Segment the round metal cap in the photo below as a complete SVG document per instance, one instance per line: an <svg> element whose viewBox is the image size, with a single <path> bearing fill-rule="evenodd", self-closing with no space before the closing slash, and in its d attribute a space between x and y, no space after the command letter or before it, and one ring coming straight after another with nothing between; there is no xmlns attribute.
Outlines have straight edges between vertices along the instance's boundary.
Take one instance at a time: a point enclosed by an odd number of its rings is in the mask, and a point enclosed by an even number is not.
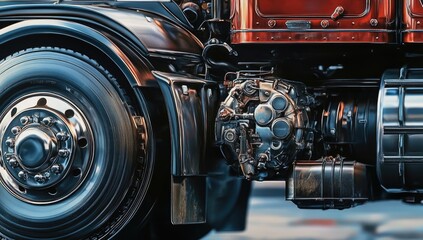
<svg viewBox="0 0 423 240"><path fill-rule="evenodd" d="M20 160L21 164L25 167L29 169L35 169L41 167L53 154L56 150L56 145L53 139L46 133L40 129L33 127L35 128L30 128L22 132L18 137L15 144L16 146L16 153Z"/></svg>
<svg viewBox="0 0 423 240"><path fill-rule="evenodd" d="M263 126L268 124L273 120L274 116L274 111L270 106L266 105L260 105L255 109L254 116L254 117L256 121L258 124Z"/></svg>
<svg viewBox="0 0 423 240"><path fill-rule="evenodd" d="M284 139L290 136L292 129L291 125L287 120L283 119L277 119L273 122L272 127L272 131L275 137L282 139Z"/></svg>
<svg viewBox="0 0 423 240"><path fill-rule="evenodd" d="M272 101L272 107L277 110L279 111L283 111L287 109L288 103L285 97L281 95L282 96L279 96L275 97Z"/></svg>

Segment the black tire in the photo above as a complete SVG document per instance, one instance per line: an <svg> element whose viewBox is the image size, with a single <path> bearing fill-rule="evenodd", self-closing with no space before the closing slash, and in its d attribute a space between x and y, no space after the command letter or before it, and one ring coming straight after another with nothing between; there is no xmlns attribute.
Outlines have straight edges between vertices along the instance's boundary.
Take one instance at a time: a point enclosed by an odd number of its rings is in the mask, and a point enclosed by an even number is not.
<svg viewBox="0 0 423 240"><path fill-rule="evenodd" d="M94 61L83 55L69 50L47 47L40 47L22 51L8 57L0 63L0 144L2 152L0 168L0 235L5 238L20 239L60 239L111 238L124 231L137 211L149 212L153 202L147 199L154 162L151 152L141 157L140 141L144 141L147 153L150 145L147 139L140 139L133 119L134 111L125 93L110 74ZM147 114L138 111L137 115Z"/></svg>

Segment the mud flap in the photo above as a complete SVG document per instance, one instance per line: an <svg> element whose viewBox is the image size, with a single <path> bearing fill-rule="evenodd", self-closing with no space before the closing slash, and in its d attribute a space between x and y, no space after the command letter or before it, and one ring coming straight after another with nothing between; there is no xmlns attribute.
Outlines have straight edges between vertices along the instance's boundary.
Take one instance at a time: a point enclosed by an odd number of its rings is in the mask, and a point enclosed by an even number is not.
<svg viewBox="0 0 423 240"><path fill-rule="evenodd" d="M218 99L218 85L214 82L189 76L153 71L153 74L156 78L163 93L170 122L172 155L171 160L171 172L172 176L171 189L171 220L173 224L185 224L206 223L206 189L207 169L208 161L214 161L207 156L208 147L213 141L213 129L217 103Z"/></svg>

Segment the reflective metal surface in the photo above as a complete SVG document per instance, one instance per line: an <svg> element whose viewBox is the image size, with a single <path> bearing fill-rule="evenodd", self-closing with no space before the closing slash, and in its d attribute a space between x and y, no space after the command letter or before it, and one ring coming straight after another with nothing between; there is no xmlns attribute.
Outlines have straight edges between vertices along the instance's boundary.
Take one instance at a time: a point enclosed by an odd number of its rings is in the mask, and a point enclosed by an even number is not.
<svg viewBox="0 0 423 240"><path fill-rule="evenodd" d="M286 199L294 202L299 208L336 209L341 209L353 207L363 203L368 200L371 192L368 184L369 180L366 165L358 162L346 161L340 157L327 157L315 161L297 160L293 165L293 171L292 175L286 183L287 187Z"/></svg>
<svg viewBox="0 0 423 240"><path fill-rule="evenodd" d="M385 1L381 2L374 0L363 0L351 2L347 1L325 0L309 2L301 1L284 1L278 2L267 0L232 0L232 12L231 19L233 27L232 28L231 42L235 44L246 43L345 43L389 43L395 41L395 32L394 28L395 16L395 1ZM308 22L307 27L291 28L293 22Z"/></svg>
<svg viewBox="0 0 423 240"><path fill-rule="evenodd" d="M2 120L0 126L2 161L0 171L1 181L14 196L24 201L35 204L46 204L62 200L76 190L89 170L92 163L93 139L90 127L81 111L68 101L65 97L48 93L39 93L23 96L10 104L2 114Z"/></svg>
<svg viewBox="0 0 423 240"><path fill-rule="evenodd" d="M423 181L420 174L422 170L423 156L423 151L421 145L423 138L423 83L422 85L423 73L422 69L411 69L403 68L400 70L393 70L387 71L382 80L379 96L377 138L377 162L379 179L383 187L390 192L408 192L421 191L423 188Z"/></svg>
<svg viewBox="0 0 423 240"><path fill-rule="evenodd" d="M164 95L171 128L172 158L171 175L172 173L171 192L171 220L173 224L181 224L204 223L206 220L206 184L207 168L211 163L207 161L212 158L207 155L208 149L214 141L211 138L213 132L212 123L215 116L209 113L214 113L218 97L217 86L214 82L192 77L155 71L153 73L157 79Z"/></svg>
<svg viewBox="0 0 423 240"><path fill-rule="evenodd" d="M259 15L266 18L296 17L328 17L332 15L334 11L341 6L343 9L347 9L347 13L342 16L347 17L359 17L367 14L370 9L370 0L349 1L335 0L315 0L311 2L306 0L298 0L294 3L290 1L280 1L276 2L272 0L254 0L255 2L256 9Z"/></svg>
<svg viewBox="0 0 423 240"><path fill-rule="evenodd" d="M301 84L291 81L271 77L261 72L246 71L237 73L237 78L226 84L231 86L228 90L227 98L221 104L216 119L216 141L228 163L238 172L238 166L247 180L267 180L287 177L287 171L299 152L310 150L305 140L310 126L307 112L313 99L306 91Z"/></svg>
<svg viewBox="0 0 423 240"><path fill-rule="evenodd" d="M167 20L156 15L141 11L135 11L123 10L117 11L111 8L102 8L92 7L92 9L118 22L123 26L131 31L134 35L138 37L139 39L151 53L175 54L190 55L200 55L202 50L202 43L191 33L185 29Z"/></svg>
<svg viewBox="0 0 423 240"><path fill-rule="evenodd" d="M423 33L422 35L423 27L421 23L423 19L423 6L421 0L402 0L403 7L403 11L402 20L404 22L405 28L402 35L402 40L406 43L419 43L423 42Z"/></svg>
<svg viewBox="0 0 423 240"><path fill-rule="evenodd" d="M215 112L215 108L218 100L217 83L193 77L188 77L181 75L154 71L153 74L157 79L164 95L171 125L172 157L172 174L176 176L195 176L205 174L206 168L206 152L208 145L214 142L211 139L213 128L209 124L213 122L214 116L208 114Z"/></svg>

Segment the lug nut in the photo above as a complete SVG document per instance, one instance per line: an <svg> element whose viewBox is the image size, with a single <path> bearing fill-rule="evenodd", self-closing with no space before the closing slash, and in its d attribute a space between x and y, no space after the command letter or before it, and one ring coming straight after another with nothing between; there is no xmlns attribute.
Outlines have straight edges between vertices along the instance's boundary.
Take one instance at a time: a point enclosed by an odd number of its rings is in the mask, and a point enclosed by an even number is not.
<svg viewBox="0 0 423 240"><path fill-rule="evenodd" d="M15 144L15 140L12 138L10 138L5 141L7 142L5 142L8 147L13 148Z"/></svg>
<svg viewBox="0 0 423 240"><path fill-rule="evenodd" d="M46 179L45 178L42 174L38 173L40 174L36 174L34 177L34 180L39 183L44 183Z"/></svg>
<svg viewBox="0 0 423 240"><path fill-rule="evenodd" d="M45 117L44 119L43 117L42 123L47 126L51 126L54 122L54 119L51 117Z"/></svg>
<svg viewBox="0 0 423 240"><path fill-rule="evenodd" d="M58 164L54 164L51 168L51 172L53 172L55 174L60 174L62 170L62 167Z"/></svg>
<svg viewBox="0 0 423 240"><path fill-rule="evenodd" d="M66 141L69 137L69 135L65 132L58 132L56 135L57 140L62 141Z"/></svg>
<svg viewBox="0 0 423 240"><path fill-rule="evenodd" d="M13 168L18 167L18 162L16 158L12 157L12 159L11 157L8 163L13 167Z"/></svg>
<svg viewBox="0 0 423 240"><path fill-rule="evenodd" d="M11 129L12 134L16 135L20 133L21 132L21 128L18 126L16 126Z"/></svg>
<svg viewBox="0 0 423 240"><path fill-rule="evenodd" d="M65 157L69 156L69 150L65 149L61 149L58 151L58 155L61 157Z"/></svg>
<svg viewBox="0 0 423 240"><path fill-rule="evenodd" d="M27 178L27 174L23 171L20 171L18 174L18 177L24 180L28 179Z"/></svg>
<svg viewBox="0 0 423 240"><path fill-rule="evenodd" d="M22 116L24 117L21 117L20 121L23 125L27 125L28 124L32 121L31 117L27 116Z"/></svg>

